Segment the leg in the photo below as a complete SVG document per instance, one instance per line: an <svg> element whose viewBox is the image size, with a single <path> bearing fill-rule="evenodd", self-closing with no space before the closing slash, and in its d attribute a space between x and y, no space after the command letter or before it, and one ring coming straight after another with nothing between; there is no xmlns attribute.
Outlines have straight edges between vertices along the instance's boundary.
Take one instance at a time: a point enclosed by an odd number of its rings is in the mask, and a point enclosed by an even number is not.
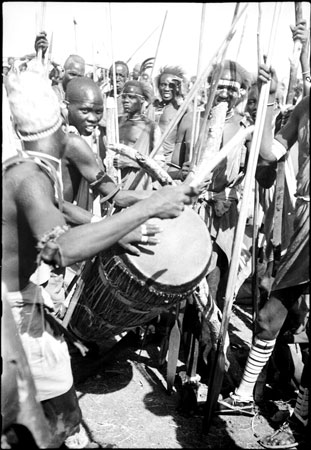
<svg viewBox="0 0 311 450"><path fill-rule="evenodd" d="M270 357L274 348L277 336L288 314L288 310L299 298L306 289L306 284L271 292L270 298L260 311L258 319L258 331L254 339L245 367L240 385L230 397L220 402L220 412L239 410L238 411L252 412L253 396L253 390L259 375Z"/></svg>

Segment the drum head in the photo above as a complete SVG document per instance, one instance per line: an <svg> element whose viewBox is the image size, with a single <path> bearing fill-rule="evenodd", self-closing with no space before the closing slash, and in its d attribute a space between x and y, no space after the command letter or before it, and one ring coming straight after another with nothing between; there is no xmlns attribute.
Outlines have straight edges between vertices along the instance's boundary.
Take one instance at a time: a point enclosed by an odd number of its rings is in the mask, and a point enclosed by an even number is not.
<svg viewBox="0 0 311 450"><path fill-rule="evenodd" d="M207 272L212 250L212 245L209 233L205 224L201 217L188 206L179 217L172 219L151 219L155 222L159 222L163 231L156 236L160 239L160 243L154 246L139 246L141 253L140 257L126 253L119 255L135 274L148 283L163 286L190 287L197 284Z"/></svg>

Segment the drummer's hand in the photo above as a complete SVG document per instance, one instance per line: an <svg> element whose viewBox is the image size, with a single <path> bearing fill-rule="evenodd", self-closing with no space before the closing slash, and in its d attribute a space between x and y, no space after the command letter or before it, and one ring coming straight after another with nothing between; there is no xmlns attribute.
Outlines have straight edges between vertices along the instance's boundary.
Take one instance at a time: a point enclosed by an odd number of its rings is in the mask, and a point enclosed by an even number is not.
<svg viewBox="0 0 311 450"><path fill-rule="evenodd" d="M137 245L147 246L151 245L155 245L159 243L159 239L154 236L162 231L159 225L151 222L147 222L126 235L120 240L119 240L118 244L125 249L128 253L133 254L138 256L140 255L140 251Z"/></svg>
<svg viewBox="0 0 311 450"><path fill-rule="evenodd" d="M49 44L48 43L47 37L47 33L43 31L37 35L35 41L35 45L34 43L36 53L38 53L39 49L42 49L42 56L44 57L45 54Z"/></svg>
<svg viewBox="0 0 311 450"><path fill-rule="evenodd" d="M258 76L258 80L259 84L264 84L271 80L269 92L271 94L275 94L277 90L278 82L277 76L275 71L271 66L270 68L265 64L261 64L259 67Z"/></svg>
<svg viewBox="0 0 311 450"><path fill-rule="evenodd" d="M187 185L182 184L177 186L166 186L156 191L148 200L153 211L153 216L158 217L163 219L167 218L171 218L178 217L184 209L184 206L191 204L193 198L199 195L198 189Z"/></svg>

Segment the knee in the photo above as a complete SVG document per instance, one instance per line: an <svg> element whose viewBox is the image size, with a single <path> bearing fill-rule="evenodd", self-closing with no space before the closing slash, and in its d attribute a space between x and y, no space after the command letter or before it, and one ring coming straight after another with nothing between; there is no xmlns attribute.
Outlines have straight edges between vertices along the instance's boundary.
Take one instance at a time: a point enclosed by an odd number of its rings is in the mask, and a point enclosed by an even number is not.
<svg viewBox="0 0 311 450"><path fill-rule="evenodd" d="M265 311L259 311L257 321L258 328L257 329L256 337L266 340L271 340L276 339L277 336L281 328L281 326L276 318L271 315L268 314L267 315Z"/></svg>

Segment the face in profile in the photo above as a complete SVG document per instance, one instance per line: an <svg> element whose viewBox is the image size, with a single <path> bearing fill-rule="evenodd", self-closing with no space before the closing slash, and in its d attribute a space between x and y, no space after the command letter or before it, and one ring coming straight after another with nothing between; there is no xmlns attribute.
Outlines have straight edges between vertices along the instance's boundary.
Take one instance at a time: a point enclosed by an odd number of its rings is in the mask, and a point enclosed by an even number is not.
<svg viewBox="0 0 311 450"><path fill-rule="evenodd" d="M247 104L246 105L245 110L251 117L254 122L256 121L257 107L259 94L258 87L256 86L252 86L249 91L248 96Z"/></svg>

